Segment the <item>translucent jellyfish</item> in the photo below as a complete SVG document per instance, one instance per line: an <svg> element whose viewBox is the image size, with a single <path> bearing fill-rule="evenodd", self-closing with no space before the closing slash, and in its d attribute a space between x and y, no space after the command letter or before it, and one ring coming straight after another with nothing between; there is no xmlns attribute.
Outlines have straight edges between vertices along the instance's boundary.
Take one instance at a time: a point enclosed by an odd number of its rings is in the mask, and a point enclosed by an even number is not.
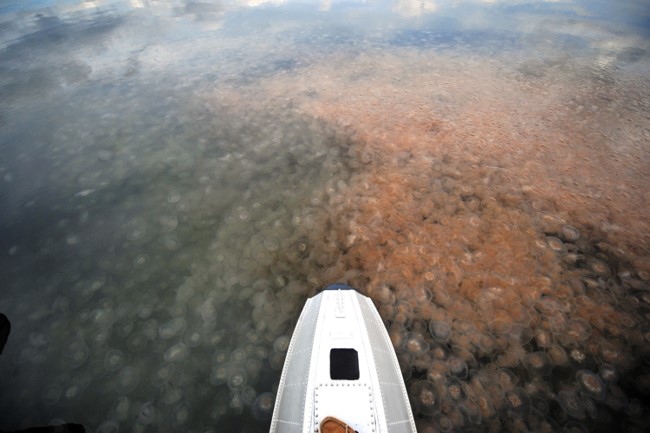
<svg viewBox="0 0 650 433"><path fill-rule="evenodd" d="M510 336L518 341L522 345L526 345L531 342L534 336L532 329L527 325L513 324L511 328L511 332Z"/></svg>
<svg viewBox="0 0 650 433"><path fill-rule="evenodd" d="M561 366L565 365L568 361L568 357L565 350L560 345L556 344L552 344L547 350L549 357L554 365Z"/></svg>
<svg viewBox="0 0 650 433"><path fill-rule="evenodd" d="M412 306L408 302L404 301L397 302L395 316L393 317L393 321L399 323L403 324L406 326L410 326L412 322L414 316Z"/></svg>
<svg viewBox="0 0 650 433"><path fill-rule="evenodd" d="M557 393L556 399L558 403L565 413L572 417L580 420L585 419L586 415L584 406L581 398L579 394L574 390L562 390Z"/></svg>
<svg viewBox="0 0 650 433"><path fill-rule="evenodd" d="M196 331L190 331L192 332L187 332L184 334L183 341L186 345L186 346L191 347L193 348L198 347L203 343L203 336L200 332Z"/></svg>
<svg viewBox="0 0 650 433"><path fill-rule="evenodd" d="M138 352L143 350L147 346L148 342L147 338L143 334L139 332L133 332L127 339L126 344L129 349L133 352Z"/></svg>
<svg viewBox="0 0 650 433"><path fill-rule="evenodd" d="M619 376L618 369L617 371L616 367L610 364L604 363L599 369L598 373L601 378L605 382L609 384L614 384L618 382Z"/></svg>
<svg viewBox="0 0 650 433"><path fill-rule="evenodd" d="M158 328L158 334L162 340L167 340L177 336L181 334L185 331L187 324L184 318L176 317L162 324Z"/></svg>
<svg viewBox="0 0 650 433"><path fill-rule="evenodd" d="M246 385L248 377L246 370L244 368L233 366L228 373L228 379L227 383L229 388L232 390L240 390Z"/></svg>
<svg viewBox="0 0 650 433"><path fill-rule="evenodd" d="M593 257L589 257L586 261L587 267L596 275L602 278L609 278L611 275L611 270L608 265L604 262Z"/></svg>
<svg viewBox="0 0 650 433"><path fill-rule="evenodd" d="M454 377L448 379L446 386L446 394L452 401L457 402L464 401L467 397L462 385L461 381Z"/></svg>
<svg viewBox="0 0 650 433"><path fill-rule="evenodd" d="M447 360L447 364L449 368L449 372L456 377L460 379L466 378L468 373L468 368L467 364L463 359L456 356L452 356Z"/></svg>
<svg viewBox="0 0 650 433"><path fill-rule="evenodd" d="M538 397L531 397L531 408L540 413L547 414L548 414L549 410L549 405L546 399ZM528 386L527 388L527 392L528 390ZM529 394L530 396L530 391Z"/></svg>
<svg viewBox="0 0 650 433"><path fill-rule="evenodd" d="M599 376L595 373L591 371L587 370L579 370L576 374L576 379L579 385L583 390L586 394L598 401L601 401L605 396L607 390L606 386Z"/></svg>
<svg viewBox="0 0 650 433"><path fill-rule="evenodd" d="M76 368L84 364L88 358L90 351L84 340L80 337L76 337L69 341L67 345L67 351L65 355L71 368Z"/></svg>
<svg viewBox="0 0 650 433"><path fill-rule="evenodd" d="M287 335L283 335L276 338L273 344L273 349L276 353L281 354L285 354L287 351L289 347L290 343L290 337Z"/></svg>
<svg viewBox="0 0 650 433"><path fill-rule="evenodd" d="M450 355L450 353L449 348L445 345L440 344L436 344L434 343L430 348L430 352L432 356L434 359L443 361L448 359Z"/></svg>
<svg viewBox="0 0 650 433"><path fill-rule="evenodd" d="M392 289L387 285L381 285L371 289L369 292L369 296L375 301L380 303L389 304L394 304L395 300L395 295Z"/></svg>
<svg viewBox="0 0 650 433"><path fill-rule="evenodd" d="M510 335L513 329L513 320L506 311L500 310L495 310L494 315L492 319L489 323L490 329L495 335Z"/></svg>
<svg viewBox="0 0 650 433"><path fill-rule="evenodd" d="M516 375L511 371L505 368L499 368L496 372L495 376L496 382L502 389L507 390L513 388L518 383L518 379Z"/></svg>
<svg viewBox="0 0 650 433"><path fill-rule="evenodd" d="M151 383L155 386L160 385L164 383L168 383L174 375L175 368L175 364L164 362L155 368L151 376Z"/></svg>
<svg viewBox="0 0 650 433"><path fill-rule="evenodd" d="M155 406L153 402L145 402L139 409L137 419L138 422L145 425L149 425L155 420L157 416L157 412Z"/></svg>
<svg viewBox="0 0 650 433"><path fill-rule="evenodd" d="M543 376L547 376L551 373L553 365L551 360L549 356L546 352L539 351L535 352L527 353L524 358L524 365L527 367L528 371L535 375Z"/></svg>
<svg viewBox="0 0 650 433"><path fill-rule="evenodd" d="M153 340L157 338L158 334L157 330L158 328L158 324L157 320L153 319L149 319L140 325L140 330L145 337L149 340Z"/></svg>
<svg viewBox="0 0 650 433"><path fill-rule="evenodd" d="M224 363L214 366L211 372L210 381L215 386L223 384L228 380L229 374L231 367L229 363Z"/></svg>
<svg viewBox="0 0 650 433"><path fill-rule="evenodd" d="M579 422L570 420L563 425L561 429L562 433L589 433L589 431L585 425Z"/></svg>
<svg viewBox="0 0 650 433"><path fill-rule="evenodd" d="M131 403L128 397L124 396L120 396L117 400L115 407L115 412L114 410L116 416L119 421L126 421L129 416L131 407Z"/></svg>
<svg viewBox="0 0 650 433"><path fill-rule="evenodd" d="M243 413L245 406L240 394L237 392L235 392L231 394L230 402L229 403L229 407L235 414L239 414Z"/></svg>
<svg viewBox="0 0 650 433"><path fill-rule="evenodd" d="M159 385L158 390L161 393L163 402L169 405L174 404L178 402L183 398L184 392L182 389L173 387L168 383L164 383L166 384Z"/></svg>
<svg viewBox="0 0 650 433"><path fill-rule="evenodd" d="M598 409L597 405L593 399L586 395L581 395L582 399L583 405L585 409L585 412L589 418L594 419L598 418Z"/></svg>
<svg viewBox="0 0 650 433"><path fill-rule="evenodd" d="M109 350L106 354L104 358L104 368L109 371L117 371L121 369L123 365L125 360L124 355L121 351L117 350Z"/></svg>
<svg viewBox="0 0 650 433"><path fill-rule="evenodd" d="M239 364L244 363L247 357L246 350L242 348L236 348L236 349L232 351L229 357L229 360L234 363Z"/></svg>
<svg viewBox="0 0 650 433"><path fill-rule="evenodd" d="M552 334L546 330L537 328L535 331L534 336L535 342L539 348L549 348L552 343Z"/></svg>
<svg viewBox="0 0 650 433"><path fill-rule="evenodd" d="M407 334L405 344L405 349L414 356L418 356L429 351L429 343L425 342L423 336L420 334L411 332Z"/></svg>
<svg viewBox="0 0 650 433"><path fill-rule="evenodd" d="M550 249L558 254L563 255L567 253L567 248L566 246L559 238L551 236L549 236L545 238L546 243Z"/></svg>
<svg viewBox="0 0 650 433"><path fill-rule="evenodd" d="M88 338L88 342L94 346L101 346L105 344L109 339L112 332L112 328L100 328L93 331Z"/></svg>
<svg viewBox="0 0 650 433"><path fill-rule="evenodd" d="M131 334L132 331L134 326L132 321L128 320L124 320L114 325L117 335L122 339L123 339L127 337Z"/></svg>
<svg viewBox="0 0 650 433"><path fill-rule="evenodd" d="M526 415L530 412L530 398L526 392L523 388L516 387L505 392L505 399L508 409L521 416Z"/></svg>
<svg viewBox="0 0 650 433"><path fill-rule="evenodd" d="M45 334L38 332L32 332L29 336L29 340L30 344L34 347L41 347L47 345L49 339Z"/></svg>
<svg viewBox="0 0 650 433"><path fill-rule="evenodd" d="M64 398L68 400L75 400L80 394L82 390L81 389L78 385L74 384L66 388L66 389L63 393Z"/></svg>
<svg viewBox="0 0 650 433"><path fill-rule="evenodd" d="M540 313L545 314L553 314L559 312L565 312L568 310L567 307L552 297L544 296L536 302L535 307Z"/></svg>
<svg viewBox="0 0 650 433"><path fill-rule="evenodd" d="M447 380L447 376L449 375L449 371L448 364L443 361L436 361L438 360L432 362L427 370L427 380L433 383L442 383Z"/></svg>
<svg viewBox="0 0 650 433"><path fill-rule="evenodd" d="M572 338L573 342L582 342L586 340L591 334L591 328L589 324L585 321L579 319L575 319L568 322L568 326L565 330L565 334Z"/></svg>
<svg viewBox="0 0 650 433"><path fill-rule="evenodd" d="M212 365L216 366L224 363L228 361L229 359L230 353L228 350L224 349L216 349L213 353L211 359Z"/></svg>
<svg viewBox="0 0 650 433"><path fill-rule="evenodd" d="M416 307L420 305L424 305L430 303L432 298L432 294L430 290L426 287L422 286L419 286L412 289L409 293L412 301Z"/></svg>
<svg viewBox="0 0 650 433"><path fill-rule="evenodd" d="M257 394L255 390L252 386L245 386L241 391L241 396L244 403L248 406L252 406L257 396Z"/></svg>
<svg viewBox="0 0 650 433"><path fill-rule="evenodd" d="M629 399L623 390L617 385L613 384L608 384L607 394L605 400L605 404L609 407L615 411L620 411L625 408L626 408L629 403Z"/></svg>
<svg viewBox="0 0 650 433"><path fill-rule="evenodd" d="M425 419L420 418L415 420L416 430L419 433L436 433L437 431L435 427L435 426Z"/></svg>
<svg viewBox="0 0 650 433"><path fill-rule="evenodd" d="M117 384L119 388L122 392L127 393L133 390L138 385L140 378L139 370L137 368L130 366L125 366L119 373L117 379Z"/></svg>
<svg viewBox="0 0 650 433"><path fill-rule="evenodd" d="M442 343L446 343L449 341L452 332L451 327L449 324L443 321L434 321L436 320L430 322L429 326L429 330L431 334L435 341Z"/></svg>
<svg viewBox="0 0 650 433"><path fill-rule="evenodd" d="M450 431L453 429L454 425L452 421L449 417L442 413L439 412L433 415L433 420L439 431L445 433Z"/></svg>
<svg viewBox="0 0 650 433"><path fill-rule="evenodd" d="M262 421L269 421L272 417L275 401L275 395L270 392L265 392L259 395L258 395L254 402L252 411L255 418Z"/></svg>
<svg viewBox="0 0 650 433"><path fill-rule="evenodd" d="M187 427L191 421L192 415L192 407L190 403L185 400L174 407L172 414L172 425L177 429L183 429Z"/></svg>
<svg viewBox="0 0 650 433"><path fill-rule="evenodd" d="M569 242L576 242L579 238L580 240L580 233L578 229L573 226L569 225L565 225L561 228L560 235L564 240L565 240Z"/></svg>
<svg viewBox="0 0 650 433"><path fill-rule="evenodd" d="M482 419L482 414L480 405L476 402L469 399L459 405L458 407L461 412L468 421L473 424L480 424Z"/></svg>
<svg viewBox="0 0 650 433"><path fill-rule="evenodd" d="M419 408L421 413L427 415L433 415L436 410L436 389L434 384L425 380L418 381L418 382L411 387L412 396Z"/></svg>
<svg viewBox="0 0 650 433"><path fill-rule="evenodd" d="M164 355L165 361L170 362L181 362L187 359L189 355L189 350L184 343L178 343L168 348Z"/></svg>
<svg viewBox="0 0 650 433"><path fill-rule="evenodd" d="M591 365L591 360L585 350L579 347L574 347L569 349L568 354L568 358L570 363L577 369L588 369Z"/></svg>

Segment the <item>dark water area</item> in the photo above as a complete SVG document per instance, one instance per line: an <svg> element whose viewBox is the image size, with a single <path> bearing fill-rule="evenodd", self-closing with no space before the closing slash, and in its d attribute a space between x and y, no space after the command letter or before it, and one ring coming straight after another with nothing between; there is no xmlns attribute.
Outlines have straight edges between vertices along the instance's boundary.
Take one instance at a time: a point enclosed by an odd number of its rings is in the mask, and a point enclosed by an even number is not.
<svg viewBox="0 0 650 433"><path fill-rule="evenodd" d="M650 424L650 81L649 9L644 2L315 2L73 1L6 2L0 6L0 273L0 309L12 322L11 334L0 360L0 431L74 421L90 432L261 432L269 429L270 411L291 333L305 300L327 283L347 282L373 299L388 329L403 370L419 432L448 431L647 431ZM423 388L435 393L434 406L419 401Z"/></svg>

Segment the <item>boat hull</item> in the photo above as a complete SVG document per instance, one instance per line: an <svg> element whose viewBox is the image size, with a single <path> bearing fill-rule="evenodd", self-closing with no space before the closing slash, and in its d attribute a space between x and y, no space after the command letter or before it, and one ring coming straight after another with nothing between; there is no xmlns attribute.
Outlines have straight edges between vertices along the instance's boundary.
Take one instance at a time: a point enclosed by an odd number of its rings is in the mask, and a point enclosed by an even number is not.
<svg viewBox="0 0 650 433"><path fill-rule="evenodd" d="M342 420L358 432L391 433L415 433L416 429L405 386L394 350L385 327L371 300L345 285L333 285L307 301L295 328L287 354L277 395L270 433L317 432L321 421L329 415Z"/></svg>

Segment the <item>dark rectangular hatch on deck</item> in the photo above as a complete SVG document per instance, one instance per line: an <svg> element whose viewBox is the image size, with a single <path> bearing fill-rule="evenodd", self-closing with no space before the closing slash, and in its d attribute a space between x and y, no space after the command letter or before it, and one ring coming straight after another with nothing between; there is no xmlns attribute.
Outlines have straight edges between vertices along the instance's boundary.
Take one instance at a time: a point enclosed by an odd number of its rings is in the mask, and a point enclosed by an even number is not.
<svg viewBox="0 0 650 433"><path fill-rule="evenodd" d="M335 348L330 350L330 378L333 380L359 380L359 366L358 353L355 349L345 348Z"/></svg>

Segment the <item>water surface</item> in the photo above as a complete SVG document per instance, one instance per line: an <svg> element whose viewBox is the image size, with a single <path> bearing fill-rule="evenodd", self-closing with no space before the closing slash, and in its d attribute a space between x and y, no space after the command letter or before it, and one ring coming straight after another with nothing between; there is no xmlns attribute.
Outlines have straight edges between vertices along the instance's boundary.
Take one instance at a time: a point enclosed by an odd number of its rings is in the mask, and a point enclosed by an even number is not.
<svg viewBox="0 0 650 433"><path fill-rule="evenodd" d="M288 339L305 300L326 283L347 282L373 298L387 326L402 365L419 431L644 431L649 424L650 362L650 174L649 9L643 1L344 2L72 1L5 2L0 8L0 266L3 275L0 308L12 321L12 333L0 361L0 430L78 421L90 432L141 431L266 431L270 423L269 403L277 388ZM435 405L420 401L421 389L434 389Z"/></svg>

